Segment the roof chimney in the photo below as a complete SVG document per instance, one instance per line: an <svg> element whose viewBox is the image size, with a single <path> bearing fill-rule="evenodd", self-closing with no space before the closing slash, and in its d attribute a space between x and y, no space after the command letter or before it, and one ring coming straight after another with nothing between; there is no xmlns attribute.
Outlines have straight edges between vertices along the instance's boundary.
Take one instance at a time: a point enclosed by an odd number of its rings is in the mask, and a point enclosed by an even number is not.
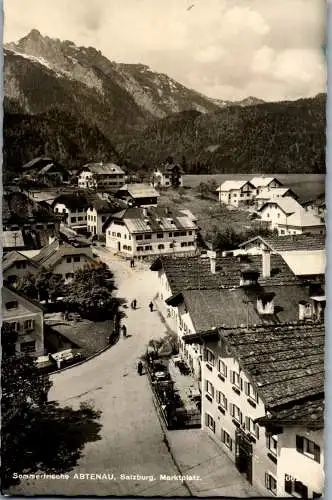
<svg viewBox="0 0 332 500"><path fill-rule="evenodd" d="M270 248L264 247L262 250L262 277L265 278L269 278L271 275L271 253L269 249Z"/></svg>
<svg viewBox="0 0 332 500"><path fill-rule="evenodd" d="M214 251L207 251L207 256L209 257L210 261L210 270L212 274L215 274L216 272L216 252Z"/></svg>

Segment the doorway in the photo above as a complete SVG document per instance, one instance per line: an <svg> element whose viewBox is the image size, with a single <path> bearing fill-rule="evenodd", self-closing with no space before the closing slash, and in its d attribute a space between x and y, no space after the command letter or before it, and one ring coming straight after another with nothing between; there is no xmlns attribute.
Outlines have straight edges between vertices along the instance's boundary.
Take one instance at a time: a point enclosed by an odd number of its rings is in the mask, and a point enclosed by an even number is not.
<svg viewBox="0 0 332 500"><path fill-rule="evenodd" d="M118 251L121 251L121 244L122 243L118 242Z"/></svg>
<svg viewBox="0 0 332 500"><path fill-rule="evenodd" d="M244 475L249 483L252 484L252 444L249 437L240 429L237 429L235 437L235 443L236 447L235 460L236 466L240 473Z"/></svg>

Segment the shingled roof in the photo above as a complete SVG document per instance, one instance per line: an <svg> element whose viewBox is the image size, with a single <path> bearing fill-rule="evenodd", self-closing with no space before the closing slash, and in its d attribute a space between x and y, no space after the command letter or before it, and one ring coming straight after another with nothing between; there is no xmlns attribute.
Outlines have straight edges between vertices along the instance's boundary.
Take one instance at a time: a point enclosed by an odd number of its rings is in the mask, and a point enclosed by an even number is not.
<svg viewBox="0 0 332 500"><path fill-rule="evenodd" d="M19 192L14 192L3 197L3 212L2 214L4 223L6 223L10 220L21 221L29 220L33 219L35 221L55 221L56 217L49 206L41 202L37 202L28 197L25 193Z"/></svg>
<svg viewBox="0 0 332 500"><path fill-rule="evenodd" d="M56 263L64 257L72 255L83 255L87 256L90 260L94 260L93 259L92 251L90 247L74 247L66 243L61 242L61 244L59 240L54 240L52 243L44 247L37 255L32 258L33 261L41 266L48 268L52 268Z"/></svg>
<svg viewBox="0 0 332 500"><path fill-rule="evenodd" d="M266 236L257 236L240 244L239 248L245 247L247 245L256 241L266 244L271 250L278 253L288 251L313 250L321 250L325 249L326 241L326 236L319 234L298 234L296 235L289 235L280 237L276 235Z"/></svg>
<svg viewBox="0 0 332 500"><path fill-rule="evenodd" d="M324 409L325 405L323 396L319 396L317 399L310 401L304 401L298 404L294 404L291 408L282 409L278 411L272 412L268 415L267 415L256 420L261 426L273 426L298 427L302 426L312 430L324 429Z"/></svg>
<svg viewBox="0 0 332 500"><path fill-rule="evenodd" d="M283 259L276 253L271 256L271 274L270 278L263 278L261 274L262 264L262 255L217 257L216 262L216 273L212 274L210 270L210 262L208 258L194 257L179 258L167 257L168 256L158 258L152 265L150 269L156 271L162 268L166 274L171 290L172 294L183 292L187 290L214 290L237 287L240 287L240 273L248 268L256 270L260 273L258 280L259 285L268 285L272 286L276 285L295 284L300 283Z"/></svg>

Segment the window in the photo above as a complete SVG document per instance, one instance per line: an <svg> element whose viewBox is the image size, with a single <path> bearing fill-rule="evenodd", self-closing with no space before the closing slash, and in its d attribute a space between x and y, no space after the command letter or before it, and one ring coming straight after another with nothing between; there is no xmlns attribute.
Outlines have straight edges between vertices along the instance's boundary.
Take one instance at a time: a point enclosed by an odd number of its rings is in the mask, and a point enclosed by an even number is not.
<svg viewBox="0 0 332 500"><path fill-rule="evenodd" d="M71 257L70 256L66 258L66 262L69 263L71 263Z"/></svg>
<svg viewBox="0 0 332 500"><path fill-rule="evenodd" d="M20 332L21 328L21 326L19 322L15 322L11 323L11 324L16 332Z"/></svg>
<svg viewBox="0 0 332 500"><path fill-rule="evenodd" d="M169 234L169 237L172 237L173 235L173 233L171 231Z"/></svg>
<svg viewBox="0 0 332 500"><path fill-rule="evenodd" d="M82 221L83 219L83 218L81 215L79 218L78 216L78 221Z"/></svg>
<svg viewBox="0 0 332 500"><path fill-rule="evenodd" d="M117 238L121 238L121 233L118 233L116 234Z"/></svg>
<svg viewBox="0 0 332 500"><path fill-rule="evenodd" d="M66 273L65 275L65 279L66 279L68 280L73 278L74 276L74 274L72 273Z"/></svg>
<svg viewBox="0 0 332 500"><path fill-rule="evenodd" d="M143 247L141 246L137 246L137 249L136 249L139 253L139 251L143 251Z"/></svg>
<svg viewBox="0 0 332 500"><path fill-rule="evenodd" d="M215 357L213 353L213 352L208 349L206 351L206 359L207 363L208 363L213 366L215 365Z"/></svg>
<svg viewBox="0 0 332 500"><path fill-rule="evenodd" d="M158 239L162 239L163 237L163 233L157 233L157 237Z"/></svg>
<svg viewBox="0 0 332 500"><path fill-rule="evenodd" d="M187 247L187 245L188 247L187 242L181 242L181 247Z"/></svg>
<svg viewBox="0 0 332 500"><path fill-rule="evenodd" d="M303 498L308 498L308 488L302 482L295 480L295 479L292 475L285 474L285 482L284 486L285 492L293 496Z"/></svg>
<svg viewBox="0 0 332 500"><path fill-rule="evenodd" d="M257 391L254 390L252 386L249 382L244 382L245 394L250 398L256 402L258 403L259 399Z"/></svg>
<svg viewBox="0 0 332 500"><path fill-rule="evenodd" d="M277 455L277 450L278 440L277 436L269 435L267 435L266 440L266 445L269 450L275 455Z"/></svg>
<svg viewBox="0 0 332 500"><path fill-rule="evenodd" d="M152 246L150 245L148 245L143 248L148 251L151 250L152 250Z"/></svg>
<svg viewBox="0 0 332 500"><path fill-rule="evenodd" d="M103 214L101 218L103 223L104 222L106 221L106 216L104 215Z"/></svg>
<svg viewBox="0 0 332 500"><path fill-rule="evenodd" d="M192 231L190 231L189 230L188 235L192 235Z"/></svg>
<svg viewBox="0 0 332 500"><path fill-rule="evenodd" d="M211 415L207 413L205 413L205 425L215 433L215 422Z"/></svg>
<svg viewBox="0 0 332 500"><path fill-rule="evenodd" d="M226 411L227 409L227 399L223 393L217 390L216 393L216 400L218 404L218 405L222 406Z"/></svg>
<svg viewBox="0 0 332 500"><path fill-rule="evenodd" d="M7 310L17 309L18 307L18 302L16 301L10 301L6 303L5 306Z"/></svg>
<svg viewBox="0 0 332 500"><path fill-rule="evenodd" d="M74 256L73 259L74 262L80 262L80 256L78 255L79 256Z"/></svg>
<svg viewBox="0 0 332 500"><path fill-rule="evenodd" d="M280 232L280 234L285 234L285 230L281 229Z"/></svg>
<svg viewBox="0 0 332 500"><path fill-rule="evenodd" d="M20 351L23 353L30 353L35 352L35 341L30 341L28 342L24 342L20 344Z"/></svg>
<svg viewBox="0 0 332 500"><path fill-rule="evenodd" d="M221 429L221 439L224 444L231 450L232 450L232 440L230 436L225 430Z"/></svg>
<svg viewBox="0 0 332 500"><path fill-rule="evenodd" d="M231 382L231 383L237 387L237 388L242 389L243 382L239 374L239 373L236 372L231 370L230 372Z"/></svg>
<svg viewBox="0 0 332 500"><path fill-rule="evenodd" d="M252 434L255 438L259 439L259 427L257 423L254 423L253 419L252 419L249 417L245 417L245 426L246 430Z"/></svg>
<svg viewBox="0 0 332 500"><path fill-rule="evenodd" d="M270 474L269 473L265 473L265 485L266 489L272 492L272 493L276 495L277 491L277 482L275 478Z"/></svg>
<svg viewBox="0 0 332 500"><path fill-rule="evenodd" d="M301 436L297 435L296 438L296 447L297 451L314 460L319 463L320 463L320 447L310 440Z"/></svg>
<svg viewBox="0 0 332 500"><path fill-rule="evenodd" d="M158 249L161 249L159 250L164 249L164 245L163 244L159 244L158 247Z"/></svg>
<svg viewBox="0 0 332 500"><path fill-rule="evenodd" d="M25 320L24 323L24 329L29 331L32 330L33 330L34 326L34 320L32 319L28 319L30 320Z"/></svg>
<svg viewBox="0 0 332 500"><path fill-rule="evenodd" d="M137 234L136 236L136 240L142 240L143 239L143 235Z"/></svg>
<svg viewBox="0 0 332 500"><path fill-rule="evenodd" d="M131 246L127 246L127 250L130 251L132 250L132 247Z"/></svg>
<svg viewBox="0 0 332 500"><path fill-rule="evenodd" d="M229 405L230 409L230 413L233 418L240 423L242 423L243 416L241 411L239 410L241 409L234 404L230 403Z"/></svg>
<svg viewBox="0 0 332 500"><path fill-rule="evenodd" d="M112 236L115 237L116 237L116 232L112 232Z"/></svg>
<svg viewBox="0 0 332 500"><path fill-rule="evenodd" d="M145 234L145 239L148 240L146 239L151 239L152 237L152 235L150 234Z"/></svg>
<svg viewBox="0 0 332 500"><path fill-rule="evenodd" d="M76 221L76 217L71 217L70 221L71 219L71 223L75 223Z"/></svg>
<svg viewBox="0 0 332 500"><path fill-rule="evenodd" d="M212 396L213 399L214 397L214 387L212 383L210 381L206 380L205 381L205 389L208 394Z"/></svg>
<svg viewBox="0 0 332 500"><path fill-rule="evenodd" d="M174 244L172 243L171 242L169 246L171 247L169 248L174 248Z"/></svg>
<svg viewBox="0 0 332 500"><path fill-rule="evenodd" d="M221 360L219 358L218 363L218 369L219 373L225 377L227 377L227 367L225 363Z"/></svg>

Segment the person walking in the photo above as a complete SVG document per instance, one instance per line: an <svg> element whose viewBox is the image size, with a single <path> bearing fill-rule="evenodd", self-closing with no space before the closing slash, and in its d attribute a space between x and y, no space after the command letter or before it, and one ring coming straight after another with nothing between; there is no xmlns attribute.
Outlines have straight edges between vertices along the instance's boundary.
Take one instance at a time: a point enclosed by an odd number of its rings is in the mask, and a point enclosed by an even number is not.
<svg viewBox="0 0 332 500"><path fill-rule="evenodd" d="M124 324L121 328L123 336L123 337L127 337L127 328Z"/></svg>
<svg viewBox="0 0 332 500"><path fill-rule="evenodd" d="M139 360L137 364L137 370L139 375L141 376L143 371L143 364L141 360Z"/></svg>
<svg viewBox="0 0 332 500"><path fill-rule="evenodd" d="M135 310L137 306L137 301L138 300L134 299L132 301L132 308Z"/></svg>
<svg viewBox="0 0 332 500"><path fill-rule="evenodd" d="M135 267L135 263L134 259L131 259L130 262L130 267L133 268Z"/></svg>
<svg viewBox="0 0 332 500"><path fill-rule="evenodd" d="M154 307L152 302L152 300L149 304L150 311L153 312L153 307Z"/></svg>

